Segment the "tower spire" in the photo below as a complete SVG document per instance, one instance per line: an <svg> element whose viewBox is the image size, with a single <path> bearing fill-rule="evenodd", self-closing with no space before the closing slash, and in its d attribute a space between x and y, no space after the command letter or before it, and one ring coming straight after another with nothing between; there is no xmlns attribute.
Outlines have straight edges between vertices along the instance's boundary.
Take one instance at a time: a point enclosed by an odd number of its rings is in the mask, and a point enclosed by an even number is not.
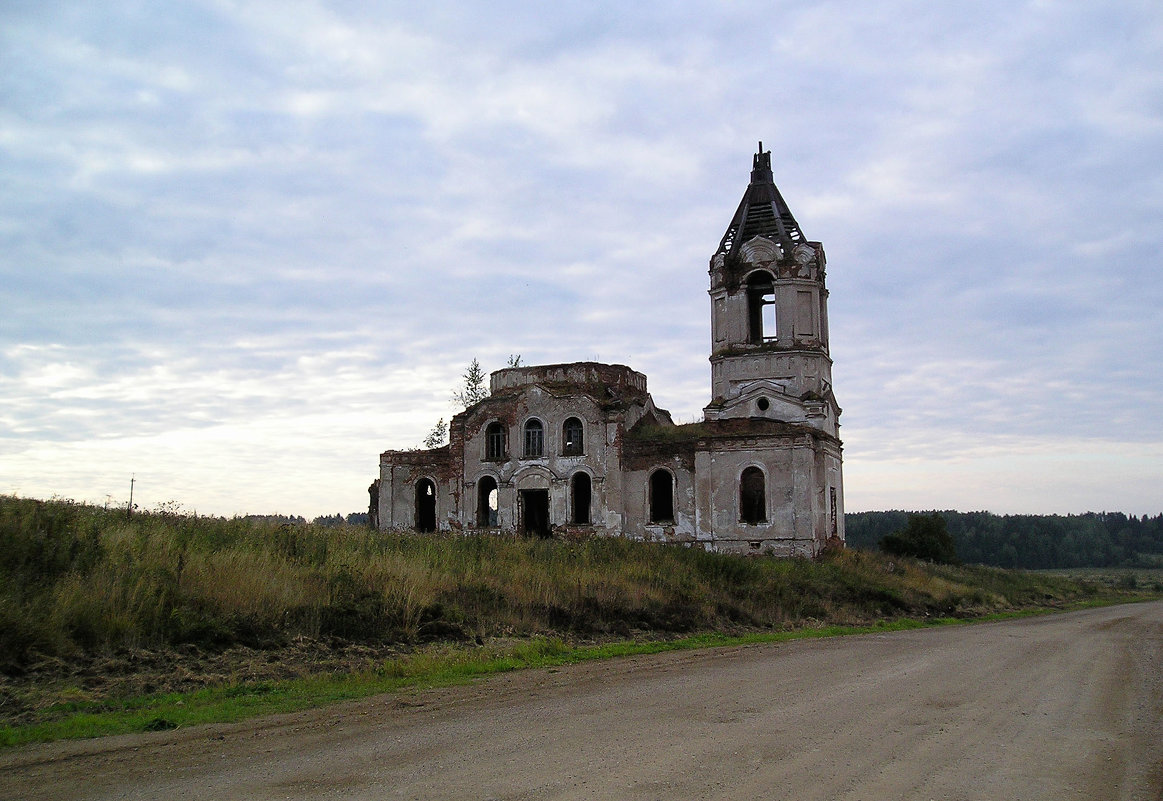
<svg viewBox="0 0 1163 801"><path fill-rule="evenodd" d="M736 253L741 246L756 236L763 236L778 244L786 254L806 239L790 210L774 183L771 165L771 152L763 150L763 143L759 140L758 151L754 156L750 183L716 253L728 257Z"/></svg>

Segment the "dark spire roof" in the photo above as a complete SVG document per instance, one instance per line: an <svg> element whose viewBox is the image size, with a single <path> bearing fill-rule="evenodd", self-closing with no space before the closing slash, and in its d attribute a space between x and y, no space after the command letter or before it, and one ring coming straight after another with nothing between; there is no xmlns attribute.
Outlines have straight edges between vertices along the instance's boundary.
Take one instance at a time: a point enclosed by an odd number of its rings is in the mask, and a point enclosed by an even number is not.
<svg viewBox="0 0 1163 801"><path fill-rule="evenodd" d="M755 236L760 235L779 243L785 254L790 253L794 246L806 240L791 212L773 181L770 151L764 151L759 141L758 153L754 155L750 183L716 253L729 255Z"/></svg>

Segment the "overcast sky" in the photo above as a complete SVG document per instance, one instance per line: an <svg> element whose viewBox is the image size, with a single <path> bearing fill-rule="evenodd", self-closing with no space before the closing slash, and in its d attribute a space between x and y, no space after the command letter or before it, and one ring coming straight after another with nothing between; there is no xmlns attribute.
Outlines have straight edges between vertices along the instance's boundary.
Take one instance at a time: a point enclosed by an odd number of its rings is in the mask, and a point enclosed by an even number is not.
<svg viewBox="0 0 1163 801"><path fill-rule="evenodd" d="M380 450L417 446L437 419L455 413L449 396L472 357L494 370L512 353L532 364L584 360L624 363L648 375L653 399L682 422L697 420L710 397L708 263L745 189L757 140L773 151L773 176L807 237L822 241L828 256L834 389L842 408L847 510L948 508L1006 513L1163 512L1163 4L1131 1L462 3L7 1L0 5L0 492L123 504L136 475L135 500L145 509L170 501L201 513L343 514L365 509Z"/></svg>

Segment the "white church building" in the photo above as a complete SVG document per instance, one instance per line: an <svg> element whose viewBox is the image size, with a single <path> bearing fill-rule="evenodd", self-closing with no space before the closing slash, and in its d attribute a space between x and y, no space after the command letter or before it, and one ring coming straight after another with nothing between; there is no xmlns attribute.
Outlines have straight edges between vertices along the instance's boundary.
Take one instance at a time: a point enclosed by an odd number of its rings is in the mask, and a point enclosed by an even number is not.
<svg viewBox="0 0 1163 801"><path fill-rule="evenodd" d="M844 543L842 461L838 406L832 390L824 248L806 238L773 181L769 154L761 146L753 159L750 182L710 263L711 335L711 396L702 422L678 426L649 396L646 376L625 366L587 362L508 368L492 372L489 395L451 419L448 445L430 450L391 450L381 453L379 477L370 487L372 524L381 530L396 529L519 532L532 536L617 536L731 552L813 556L826 546Z"/></svg>

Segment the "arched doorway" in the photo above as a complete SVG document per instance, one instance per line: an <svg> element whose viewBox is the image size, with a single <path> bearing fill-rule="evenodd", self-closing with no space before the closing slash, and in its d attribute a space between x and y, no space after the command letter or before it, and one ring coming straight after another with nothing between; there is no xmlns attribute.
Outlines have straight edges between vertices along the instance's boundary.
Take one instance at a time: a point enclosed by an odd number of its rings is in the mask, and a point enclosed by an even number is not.
<svg viewBox="0 0 1163 801"><path fill-rule="evenodd" d="M551 534L549 515L549 491L545 489L521 490L519 494L521 503L522 527L525 534L544 538L548 538Z"/></svg>
<svg viewBox="0 0 1163 801"><path fill-rule="evenodd" d="M416 518L415 527L420 532L434 532L436 528L436 489L434 484L430 479L422 478L416 483Z"/></svg>
<svg viewBox="0 0 1163 801"><path fill-rule="evenodd" d="M591 521L590 509L591 505L591 480L589 475L583 471L576 472L571 481L572 523L576 525L589 525Z"/></svg>
<svg viewBox="0 0 1163 801"><path fill-rule="evenodd" d="M478 482L477 526L482 528L489 527L496 527L498 523L498 486L496 480L490 476L484 476Z"/></svg>
<svg viewBox="0 0 1163 801"><path fill-rule="evenodd" d="M674 521L673 490L673 478L670 472L661 468L656 470L650 475L649 484L649 519L651 523L669 523Z"/></svg>

